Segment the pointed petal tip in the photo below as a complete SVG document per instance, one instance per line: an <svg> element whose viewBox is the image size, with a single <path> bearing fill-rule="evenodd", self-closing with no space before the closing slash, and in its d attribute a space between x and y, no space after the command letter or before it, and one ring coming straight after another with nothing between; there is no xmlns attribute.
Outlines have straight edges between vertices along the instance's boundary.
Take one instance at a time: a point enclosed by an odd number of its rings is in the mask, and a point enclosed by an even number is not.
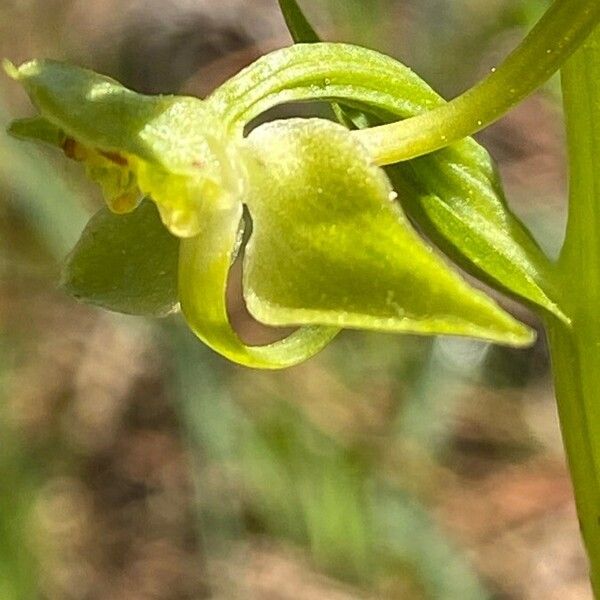
<svg viewBox="0 0 600 600"><path fill-rule="evenodd" d="M492 341L501 345L518 348L524 348L532 346L537 341L537 332L533 329L525 325L519 323L519 327L516 327L512 333L504 333Z"/></svg>
<svg viewBox="0 0 600 600"><path fill-rule="evenodd" d="M572 324L572 319L567 316L560 308L556 303L552 302L548 309L555 316L565 324L570 328Z"/></svg>
<svg viewBox="0 0 600 600"><path fill-rule="evenodd" d="M26 79L39 73L42 63L48 61L43 61L36 59L32 59L28 61L24 62L17 67L13 62L6 58L1 60L1 66L8 76L14 80L21 81Z"/></svg>
<svg viewBox="0 0 600 600"><path fill-rule="evenodd" d="M9 59L5 58L2 61L2 67L5 72L11 79L18 80L19 78L19 69Z"/></svg>

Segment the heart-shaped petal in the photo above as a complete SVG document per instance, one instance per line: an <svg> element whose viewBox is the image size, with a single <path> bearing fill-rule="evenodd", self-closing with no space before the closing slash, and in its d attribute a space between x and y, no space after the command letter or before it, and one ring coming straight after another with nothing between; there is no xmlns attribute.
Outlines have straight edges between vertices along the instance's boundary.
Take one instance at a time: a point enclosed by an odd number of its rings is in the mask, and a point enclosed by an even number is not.
<svg viewBox="0 0 600 600"><path fill-rule="evenodd" d="M373 165L367 152L344 127L318 119L293 119L266 124L251 133L247 141L248 191L247 201L253 221L253 232L246 251L244 286L248 308L258 320L271 325L316 324L343 327L432 334L448 334L472 336L507 344L521 345L533 341L532 332L503 311L488 297L470 286L421 240L410 226L395 200L396 196L383 170Z"/></svg>

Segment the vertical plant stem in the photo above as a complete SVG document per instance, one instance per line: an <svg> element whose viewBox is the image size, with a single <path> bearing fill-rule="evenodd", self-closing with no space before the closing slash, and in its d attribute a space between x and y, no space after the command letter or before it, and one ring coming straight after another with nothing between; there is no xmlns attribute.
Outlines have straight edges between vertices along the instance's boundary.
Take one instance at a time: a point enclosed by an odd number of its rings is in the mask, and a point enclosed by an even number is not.
<svg viewBox="0 0 600 600"><path fill-rule="evenodd" d="M589 558L591 577L596 597L600 599L600 27L597 27L586 43L564 66L562 76L567 127L570 171L570 194L569 219L565 244L558 266L565 310L572 321L571 328L556 321L548 323L548 328L561 426L573 482L581 531Z"/></svg>
<svg viewBox="0 0 600 600"><path fill-rule="evenodd" d="M571 477L574 489L580 528L589 561L590 575L596 598L600 598L600 486L598 456L598 442L600 438L600 423L597 418L598 408L593 408L600 394L600 354L593 356L595 339L575 332L557 320L548 327L553 366L556 394L563 441L566 450Z"/></svg>

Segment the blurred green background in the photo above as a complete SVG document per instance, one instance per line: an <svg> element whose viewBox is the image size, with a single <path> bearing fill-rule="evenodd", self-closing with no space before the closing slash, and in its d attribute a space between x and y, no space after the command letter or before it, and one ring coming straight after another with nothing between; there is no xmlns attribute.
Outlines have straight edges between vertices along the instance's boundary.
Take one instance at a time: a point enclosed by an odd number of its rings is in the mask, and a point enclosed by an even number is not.
<svg viewBox="0 0 600 600"><path fill-rule="evenodd" d="M161 322L122 317L77 304L55 288L61 262L102 200L75 165L54 153L13 141L2 132L9 119L32 112L22 92L5 77L0 77L0 600L169 600L210 598L272 600L459 600L508 599L582 600L591 598L556 418L544 339L531 349L516 351L465 340L422 338L346 332L315 360L281 373L254 372L229 364L196 341L176 317ZM262 53L290 43L274 0L0 0L0 55L17 63L35 56L64 59L108 73L138 91L205 94ZM544 10L544 0L304 0L303 5L327 39L355 42L387 52L407 63L449 98L468 87L502 59ZM551 253L558 250L564 225L565 169L559 87L556 80L480 137L499 163L511 203ZM239 299L231 316L247 340L259 340L263 332L248 318ZM506 303L521 318L536 325L525 309Z"/></svg>

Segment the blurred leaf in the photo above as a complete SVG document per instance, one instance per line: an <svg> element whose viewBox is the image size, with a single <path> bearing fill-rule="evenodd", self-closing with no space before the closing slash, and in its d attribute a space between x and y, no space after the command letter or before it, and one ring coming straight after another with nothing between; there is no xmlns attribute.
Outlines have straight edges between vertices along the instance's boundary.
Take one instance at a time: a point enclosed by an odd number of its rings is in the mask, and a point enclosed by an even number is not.
<svg viewBox="0 0 600 600"><path fill-rule="evenodd" d="M380 485L373 497L371 509L374 526L374 537L378 542L378 554L381 558L381 568L388 578L397 578L400 566L408 567L418 579L424 591L424 597L439 600L485 600L490 598L473 569L460 551L449 542L428 514L425 508L416 501L397 491Z"/></svg>
<svg viewBox="0 0 600 600"><path fill-rule="evenodd" d="M0 462L0 599L5 600L32 600L39 597L39 562L34 541L33 528L35 504L41 483L39 464L28 451L26 444L14 427L14 417L9 410L7 393L12 364L10 348L14 348L15 340L0 332L0 437L1 441Z"/></svg>
<svg viewBox="0 0 600 600"><path fill-rule="evenodd" d="M434 457L446 455L451 440L456 433L457 410L484 369L484 362L492 346L486 346L467 339L447 338L433 338L431 349L427 356L422 356L418 362L412 366L412 379L406 378L409 391L406 401L402 406L400 417L397 423L397 435L422 451Z"/></svg>
<svg viewBox="0 0 600 600"><path fill-rule="evenodd" d="M428 156L396 165L389 170L406 210L444 251L475 275L564 319L563 314L554 299L552 265L524 226L512 213L506 203L494 164L485 150L470 138ZM414 116L441 104L445 101L408 68L390 58L370 50L342 44L302 44L266 56L219 88L208 100L226 114L226 124L240 135L248 122L274 106L291 101L327 100L344 103L367 114L373 124ZM346 111L346 115L362 128L366 120Z"/></svg>
<svg viewBox="0 0 600 600"><path fill-rule="evenodd" d="M198 221L201 207L218 202L238 188L239 178L228 163L218 119L209 114L204 103L196 98L165 96L143 96L125 88L116 81L87 70L52 61L35 60L16 68L9 64L5 65L7 72L22 84L44 119L14 123L12 130L15 134L49 141L54 127L62 132L62 147L69 157L85 162L89 176L101 184L109 206L117 213L132 211L144 195L148 195L157 203L163 222L177 236L191 236L196 234L200 226Z"/></svg>
<svg viewBox="0 0 600 600"><path fill-rule="evenodd" d="M245 254L244 293L249 310L260 321L270 325L316 324L342 327L435 334L467 335L517 345L531 342L533 333L504 312L482 293L470 287L426 246L411 228L395 200L396 196L382 170L372 165L367 151L341 126L322 120L303 120L295 119L262 125L249 136L249 181L247 202L253 221L253 231Z"/></svg>
<svg viewBox="0 0 600 600"><path fill-rule="evenodd" d="M235 540L239 541L243 531L243 517L238 496L232 493L229 485L220 485L220 481L229 481L233 475L224 465L239 463L239 430L244 418L231 393L234 369L231 364L199 342L182 321L167 319L158 322L167 341L166 356L170 358L172 368L168 369L173 389L174 407L178 414L183 434L183 441L189 446L193 459L190 463L195 494L194 505L198 519L198 532L203 541L203 552L208 558L221 559ZM223 475L223 479L214 476L217 472Z"/></svg>
<svg viewBox="0 0 600 600"><path fill-rule="evenodd" d="M241 472L247 492L245 503L261 528L268 534L302 544L309 549L312 561L325 572L372 589L385 585L384 597L396 597L395 590L402 591L397 597L476 600L489 598L476 574L460 550L454 546L437 527L418 500L378 479L368 458L366 448L344 447L315 427L298 408L296 400L283 401L275 391L276 397L257 398L262 408L249 414L252 422L241 428ZM411 595L405 593L410 585Z"/></svg>
<svg viewBox="0 0 600 600"><path fill-rule="evenodd" d="M250 492L248 502L254 514L270 534L305 545L317 567L346 581L366 583L373 579L376 566L372 560L372 535L368 512L366 489L369 475L362 459L313 427L295 404L266 398L261 411L252 415L253 424L243 428L241 454L244 482Z"/></svg>
<svg viewBox="0 0 600 600"><path fill-rule="evenodd" d="M155 206L146 200L132 214L116 216L107 209L102 209L92 217L81 238L68 258L63 273L63 288L80 300L114 311L130 314L153 316L164 316L174 310L178 304L177 277L179 240L170 234L162 224Z"/></svg>

